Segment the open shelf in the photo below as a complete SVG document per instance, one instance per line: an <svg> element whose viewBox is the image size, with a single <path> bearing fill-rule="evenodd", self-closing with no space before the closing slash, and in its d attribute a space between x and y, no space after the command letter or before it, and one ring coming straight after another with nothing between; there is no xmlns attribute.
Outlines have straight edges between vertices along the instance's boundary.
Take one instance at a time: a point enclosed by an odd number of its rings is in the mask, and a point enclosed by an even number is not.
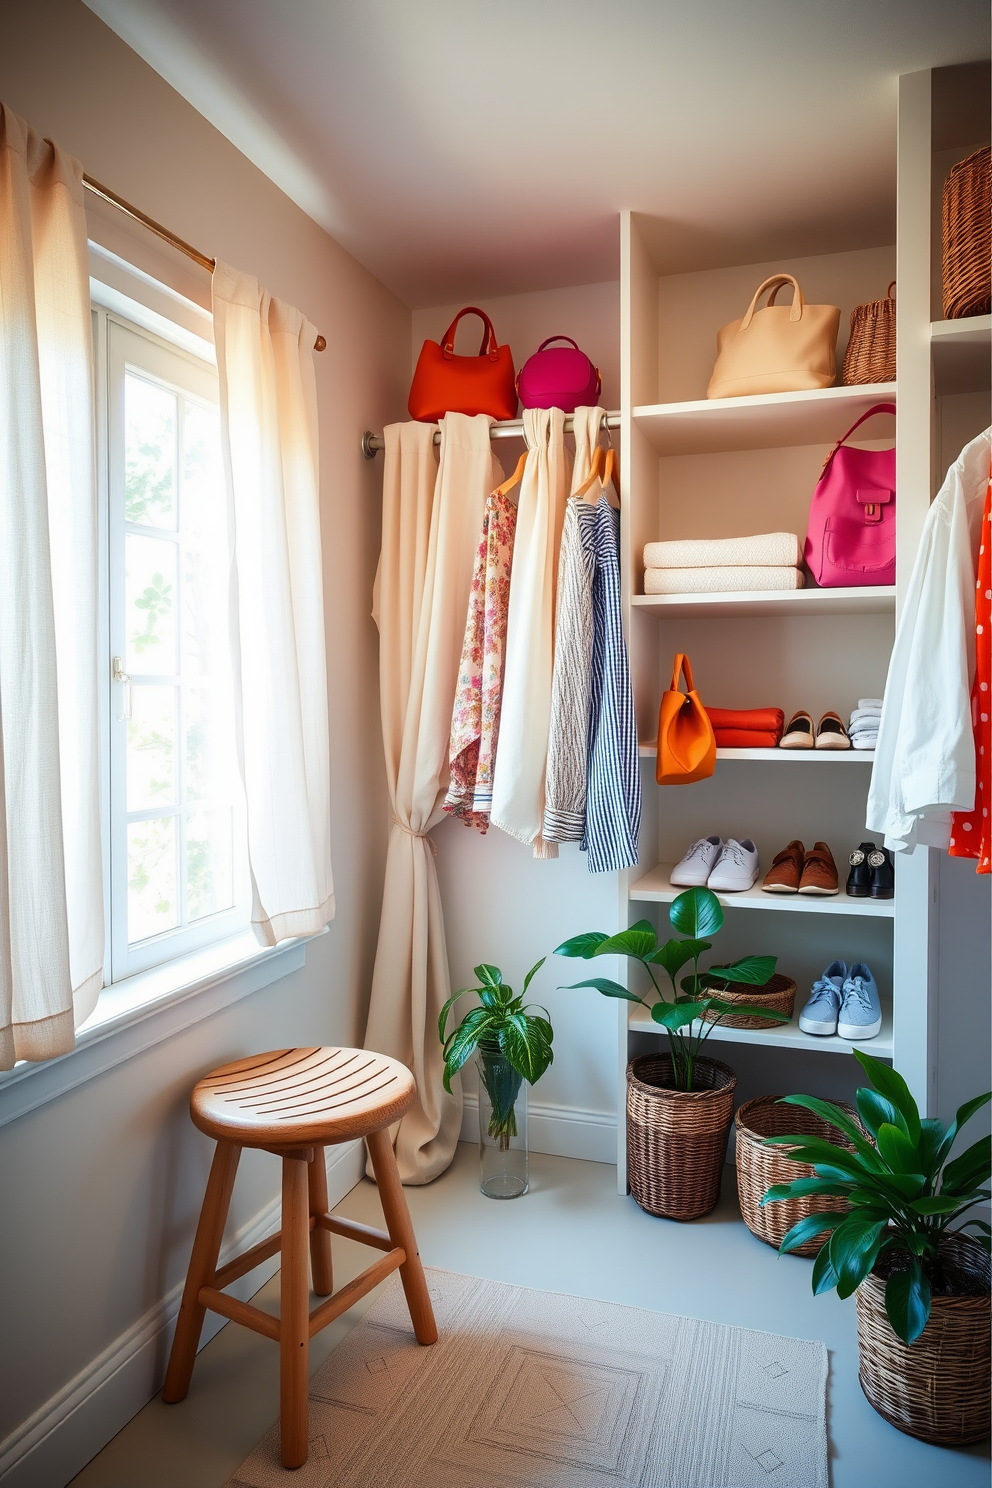
<svg viewBox="0 0 992 1488"><path fill-rule="evenodd" d="M952 320L932 322L930 332L935 389L938 395L987 389L992 381L992 314Z"/></svg>
<svg viewBox="0 0 992 1488"><path fill-rule="evenodd" d="M708 1036L708 1040L760 1045L784 1049L843 1054L850 1054L854 1048L864 1048L877 1057L891 1060L893 1049L892 1016L890 1006L882 1005L882 1029L873 1039L853 1041L834 1036L820 1037L806 1034L798 1027L798 1010L791 1022L766 1029L742 1029L717 1025ZM636 1004L629 1004L628 1027L631 1032L648 1033L667 1037L666 1030L653 1021L648 1010ZM702 1025L697 1021L690 1026L694 1035L702 1031ZM797 1003L800 1007L801 992L797 992Z"/></svg>
<svg viewBox="0 0 992 1488"><path fill-rule="evenodd" d="M861 751L853 749L846 751L814 750L788 750L777 748L718 748L716 752L717 760L784 763L793 762L831 764L874 763L875 751ZM639 755L644 758L656 758L658 748L652 744L638 744Z"/></svg>
<svg viewBox="0 0 992 1488"><path fill-rule="evenodd" d="M854 421L879 401L895 401L896 383L874 385L842 386L815 390L642 406L633 408L633 419L660 455L675 455L831 443L841 437Z"/></svg>
<svg viewBox="0 0 992 1488"><path fill-rule="evenodd" d="M759 881L752 888L742 892L716 894L723 907L754 909L777 912L858 916L893 919L895 915L895 901L848 897L844 891L829 897L765 893L760 887ZM671 883L670 873L674 863L658 864L629 886L628 896L631 901L644 902L671 903L684 889Z"/></svg>
<svg viewBox="0 0 992 1488"><path fill-rule="evenodd" d="M661 595L631 595L631 604L640 610L675 616L694 617L734 618L816 614L895 614L895 586L864 586L847 588L813 588L790 591L764 591Z"/></svg>

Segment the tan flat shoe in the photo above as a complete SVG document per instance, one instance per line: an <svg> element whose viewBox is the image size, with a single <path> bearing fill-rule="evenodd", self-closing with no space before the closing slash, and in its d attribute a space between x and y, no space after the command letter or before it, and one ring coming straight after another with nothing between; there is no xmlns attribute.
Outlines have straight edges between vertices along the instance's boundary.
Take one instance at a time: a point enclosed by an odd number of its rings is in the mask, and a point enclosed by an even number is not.
<svg viewBox="0 0 992 1488"><path fill-rule="evenodd" d="M786 727L778 747L784 749L808 750L815 747L816 738L812 716L806 711L798 711L792 717Z"/></svg>
<svg viewBox="0 0 992 1488"><path fill-rule="evenodd" d="M811 850L806 853L798 892L803 895L814 896L832 896L839 892L838 874L835 862L829 846L824 841L817 841Z"/></svg>
<svg viewBox="0 0 992 1488"><path fill-rule="evenodd" d="M816 732L815 747L822 750L847 750L852 747L848 731L839 715L833 711L828 711L820 719Z"/></svg>

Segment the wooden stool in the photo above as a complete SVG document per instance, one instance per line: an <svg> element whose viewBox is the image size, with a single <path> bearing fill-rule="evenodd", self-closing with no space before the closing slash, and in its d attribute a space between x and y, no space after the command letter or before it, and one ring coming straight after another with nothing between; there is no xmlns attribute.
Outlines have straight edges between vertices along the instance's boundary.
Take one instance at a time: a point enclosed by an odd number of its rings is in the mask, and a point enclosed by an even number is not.
<svg viewBox="0 0 992 1488"><path fill-rule="evenodd" d="M412 1105L416 1088L409 1069L389 1057L350 1048L320 1047L275 1051L239 1060L214 1071L194 1086L189 1107L194 1124L217 1143L198 1224L162 1396L170 1404L187 1395L205 1312L207 1308L279 1342L281 1455L284 1466L292 1469L306 1463L308 1452L308 1340L398 1267L418 1343L436 1343L437 1327L387 1128ZM282 1230L217 1270L218 1256L242 1147L261 1148L282 1158ZM329 1215L324 1147L362 1137L367 1143L389 1233ZM277 1252L281 1250L281 1303L279 1319L225 1294L223 1288ZM387 1252L378 1261L333 1294L330 1233L341 1235ZM328 1299L310 1312L307 1258L308 1241L315 1293Z"/></svg>

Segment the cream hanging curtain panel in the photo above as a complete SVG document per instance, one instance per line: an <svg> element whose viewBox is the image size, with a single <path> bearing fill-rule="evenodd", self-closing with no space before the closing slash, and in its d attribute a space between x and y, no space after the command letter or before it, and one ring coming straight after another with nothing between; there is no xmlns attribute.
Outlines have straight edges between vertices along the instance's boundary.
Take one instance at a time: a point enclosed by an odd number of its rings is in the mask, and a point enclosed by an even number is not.
<svg viewBox="0 0 992 1488"><path fill-rule="evenodd" d="M82 168L0 104L0 1068L10 1068L17 1059L46 1060L74 1047L74 1029L92 1012L102 984L104 941L98 722L97 599L97 513L93 435L92 349Z"/></svg>
<svg viewBox="0 0 992 1488"><path fill-rule="evenodd" d="M503 477L491 451L488 418L449 414L441 421L440 460L434 456L432 424L393 424L385 429L382 543L374 612L380 632L380 692L385 761L392 814L378 945L365 1045L402 1060L415 1074L419 1101L400 1122L395 1137L398 1167L404 1183L426 1183L445 1170L453 1156L461 1124L461 1094L444 1094L437 1018L450 989L443 917L430 829L443 819L452 710L474 561L487 495Z"/></svg>
<svg viewBox="0 0 992 1488"><path fill-rule="evenodd" d="M262 945L320 932L334 915L330 844L328 719L319 512L317 412L313 352L316 330L301 313L262 290L256 280L218 261L212 278L213 317L220 390L222 439L232 535L232 626L237 744L246 797L253 931Z"/></svg>

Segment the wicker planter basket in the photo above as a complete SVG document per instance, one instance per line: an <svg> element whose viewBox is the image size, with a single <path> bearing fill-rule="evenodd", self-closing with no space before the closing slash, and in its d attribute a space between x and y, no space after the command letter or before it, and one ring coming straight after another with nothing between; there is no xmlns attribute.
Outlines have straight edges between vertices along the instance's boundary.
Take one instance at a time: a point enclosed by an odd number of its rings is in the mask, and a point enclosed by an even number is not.
<svg viewBox="0 0 992 1488"><path fill-rule="evenodd" d="M992 270L990 266L990 218L992 214L992 148L985 146L951 168L943 188L942 227L943 314L946 320L988 314L992 304Z"/></svg>
<svg viewBox="0 0 992 1488"><path fill-rule="evenodd" d="M700 1057L695 1065L695 1090L686 1093L674 1089L671 1057L665 1053L632 1059L627 1068L627 1155L631 1194L647 1213L679 1220L691 1220L710 1212L718 1202L737 1077L725 1063Z"/></svg>
<svg viewBox="0 0 992 1488"><path fill-rule="evenodd" d="M956 1297L933 1296L929 1322L913 1345L904 1345L891 1328L884 1307L885 1281L872 1272L856 1292L861 1387L873 1408L899 1430L930 1443L957 1446L987 1438L992 1427L990 1407L990 1257L977 1243L961 1235L948 1235L941 1251L957 1269L977 1278L984 1287L984 1295Z"/></svg>
<svg viewBox="0 0 992 1488"><path fill-rule="evenodd" d="M896 379L896 307L892 292L896 281L891 281L885 298L860 304L851 312L849 340L845 355L841 382L846 385L886 383Z"/></svg>
<svg viewBox="0 0 992 1488"><path fill-rule="evenodd" d="M752 986L742 983L730 983L725 991L713 988L710 993L726 1003L733 1005L766 1007L771 1010L786 1013L791 1019L797 987L793 980L783 975L775 974L769 981L761 986ZM730 1014L722 1017L714 1010L703 1015L706 1021L713 1022L720 1020L722 1026L746 1029L762 1029L778 1026L777 1020L757 1016Z"/></svg>
<svg viewBox="0 0 992 1488"><path fill-rule="evenodd" d="M788 1134L818 1137L853 1150L849 1141L834 1127L818 1116L802 1107L781 1104L778 1097L764 1095L740 1105L735 1117L737 1178L741 1213L748 1227L756 1237L777 1249L787 1231L800 1220L815 1213L844 1211L849 1207L845 1199L826 1196L808 1196L760 1207L761 1198L772 1185L814 1176L813 1165L792 1161L786 1155L792 1148L766 1146L763 1138ZM825 1233L812 1239L791 1253L814 1258L827 1237ZM845 1112L861 1125L856 1113L848 1106L838 1103Z"/></svg>

